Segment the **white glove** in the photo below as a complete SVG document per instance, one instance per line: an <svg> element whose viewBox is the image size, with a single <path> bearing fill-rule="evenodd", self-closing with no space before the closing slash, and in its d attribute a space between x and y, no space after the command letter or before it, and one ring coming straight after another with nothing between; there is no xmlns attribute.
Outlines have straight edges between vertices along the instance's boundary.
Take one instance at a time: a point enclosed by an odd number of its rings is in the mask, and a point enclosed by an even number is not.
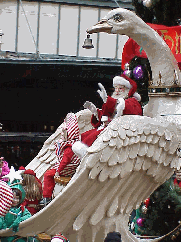
<svg viewBox="0 0 181 242"><path fill-rule="evenodd" d="M98 121L99 119L98 118L98 114L96 106L91 102L87 101L86 101L83 106L85 106L83 107L89 109L92 113L97 119Z"/></svg>
<svg viewBox="0 0 181 242"><path fill-rule="evenodd" d="M54 178L55 177L59 177L59 172L56 171Z"/></svg>
<svg viewBox="0 0 181 242"><path fill-rule="evenodd" d="M101 90L97 90L97 91L102 99L105 104L107 100L107 95L106 91L104 87L101 83L98 83L98 85Z"/></svg>

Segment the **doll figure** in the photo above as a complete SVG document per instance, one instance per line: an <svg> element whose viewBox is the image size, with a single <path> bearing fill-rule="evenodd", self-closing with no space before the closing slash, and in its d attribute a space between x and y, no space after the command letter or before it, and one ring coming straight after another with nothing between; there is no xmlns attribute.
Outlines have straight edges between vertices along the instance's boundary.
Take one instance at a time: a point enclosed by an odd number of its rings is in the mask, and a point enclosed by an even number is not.
<svg viewBox="0 0 181 242"><path fill-rule="evenodd" d="M72 177L80 163L80 159L76 156L72 150L72 146L76 141L80 140L80 136L78 124L77 120L76 115L72 113L68 113L64 121L61 134L62 134L60 140L57 142L55 142L56 152L58 159L57 163L55 165L45 172L44 176L43 187L43 198L40 202L40 206L44 207L50 203L52 199L52 196L55 185L55 180L53 179L59 176L68 176Z"/></svg>
<svg viewBox="0 0 181 242"><path fill-rule="evenodd" d="M29 169L27 171L26 169L22 175L23 179L23 181L22 183L26 192L26 196L22 204L21 205L25 206L29 211L31 214L32 215L39 211L38 205L42 197L42 185L41 181L37 178L35 173L33 170Z"/></svg>
<svg viewBox="0 0 181 242"><path fill-rule="evenodd" d="M31 213L23 206L21 206L21 204L25 198L25 190L24 190L20 181L20 180L15 179L12 184L10 184L13 194L13 197L12 206L9 211L4 217L0 217L0 229L3 229L12 228L14 232L17 232L19 229L19 223L31 217ZM26 238L21 237L19 238L16 236L11 236L9 237L0 237L1 241L2 242L10 242L15 240L18 242L33 241L34 238L30 237L28 239Z"/></svg>
<svg viewBox="0 0 181 242"><path fill-rule="evenodd" d="M0 180L2 180L6 182L9 180L6 178L1 178L4 176L8 174L9 174L10 170L9 165L8 167L8 162L4 160L4 157L0 157Z"/></svg>

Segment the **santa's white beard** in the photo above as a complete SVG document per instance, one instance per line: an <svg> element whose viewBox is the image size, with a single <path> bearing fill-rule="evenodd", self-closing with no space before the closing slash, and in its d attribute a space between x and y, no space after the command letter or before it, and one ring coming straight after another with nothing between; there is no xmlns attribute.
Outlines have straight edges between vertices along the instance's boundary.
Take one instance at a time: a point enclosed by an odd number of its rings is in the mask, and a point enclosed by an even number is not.
<svg viewBox="0 0 181 242"><path fill-rule="evenodd" d="M115 99L123 98L124 99L128 98L129 89L127 90L126 90L123 92L118 93L118 94L114 91L111 97Z"/></svg>

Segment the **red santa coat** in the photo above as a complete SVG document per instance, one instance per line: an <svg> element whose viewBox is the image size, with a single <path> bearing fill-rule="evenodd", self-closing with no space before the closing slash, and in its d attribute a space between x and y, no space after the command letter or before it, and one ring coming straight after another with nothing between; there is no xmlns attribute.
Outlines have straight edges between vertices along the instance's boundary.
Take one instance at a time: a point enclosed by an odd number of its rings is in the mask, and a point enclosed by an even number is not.
<svg viewBox="0 0 181 242"><path fill-rule="evenodd" d="M114 113L117 102L117 99L111 98L113 97L108 96L106 103L105 102L102 106L102 109L97 109L99 121L97 119L94 115L92 115L91 120L91 124L92 124L94 128L98 128L102 124L101 119L103 115L106 116L111 117L113 114Z"/></svg>
<svg viewBox="0 0 181 242"><path fill-rule="evenodd" d="M97 128L102 124L101 119L101 117L104 115L111 117L114 113L116 109L117 102L118 100L109 96L108 95L107 102L103 104L102 109L102 110L97 109L99 121L98 121L94 115L92 115L91 122L93 126L96 128L85 132L81 135L81 141L85 144L89 146L93 145L92 144L100 133L104 128L100 129ZM118 110L121 115L143 115L142 107L141 106L139 102L134 97L130 97L130 98L123 100L122 99L121 106L118 105L118 108L123 110Z"/></svg>
<svg viewBox="0 0 181 242"><path fill-rule="evenodd" d="M132 97L125 100L125 109L123 111L123 115L141 115L141 116L143 115L143 111L141 106L139 102L135 99L137 98Z"/></svg>

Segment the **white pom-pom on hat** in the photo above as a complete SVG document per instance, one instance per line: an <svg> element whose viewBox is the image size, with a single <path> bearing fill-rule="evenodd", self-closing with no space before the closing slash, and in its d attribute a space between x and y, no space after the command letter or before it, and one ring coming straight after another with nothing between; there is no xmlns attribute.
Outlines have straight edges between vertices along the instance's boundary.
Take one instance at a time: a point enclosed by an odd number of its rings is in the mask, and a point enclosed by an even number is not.
<svg viewBox="0 0 181 242"><path fill-rule="evenodd" d="M135 97L137 101L140 102L141 101L141 97L139 93L135 92L133 95L134 99Z"/></svg>
<svg viewBox="0 0 181 242"><path fill-rule="evenodd" d="M79 158L83 158L87 151L88 147L87 145L80 141L76 141L72 146L72 150Z"/></svg>
<svg viewBox="0 0 181 242"><path fill-rule="evenodd" d="M143 4L144 6L149 8L150 7L152 6L152 0L143 0Z"/></svg>

